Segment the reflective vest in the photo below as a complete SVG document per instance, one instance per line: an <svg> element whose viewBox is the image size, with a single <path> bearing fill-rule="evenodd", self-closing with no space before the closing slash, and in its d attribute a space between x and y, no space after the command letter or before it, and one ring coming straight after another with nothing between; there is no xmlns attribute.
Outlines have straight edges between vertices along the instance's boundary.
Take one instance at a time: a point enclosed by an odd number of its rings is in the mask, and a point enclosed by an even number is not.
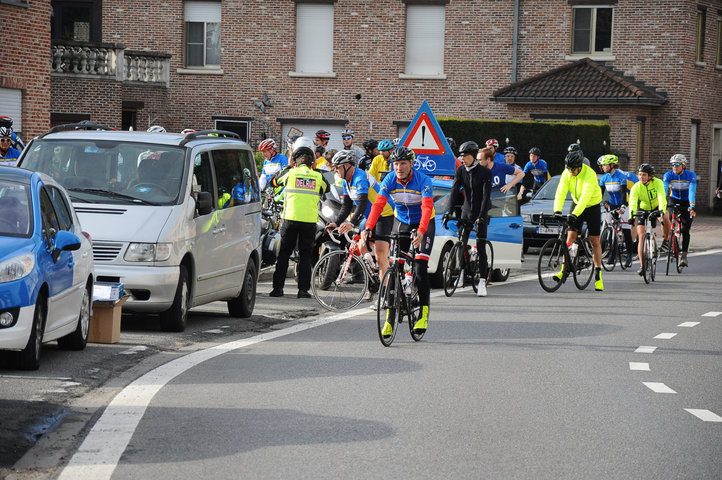
<svg viewBox="0 0 722 480"><path fill-rule="evenodd" d="M282 215L282 219L310 223L316 223L318 219L318 207L321 194L325 193L328 187L320 172L312 170L306 165L301 165L292 169L276 181L280 185L286 185L284 190L285 196L284 207Z"/></svg>

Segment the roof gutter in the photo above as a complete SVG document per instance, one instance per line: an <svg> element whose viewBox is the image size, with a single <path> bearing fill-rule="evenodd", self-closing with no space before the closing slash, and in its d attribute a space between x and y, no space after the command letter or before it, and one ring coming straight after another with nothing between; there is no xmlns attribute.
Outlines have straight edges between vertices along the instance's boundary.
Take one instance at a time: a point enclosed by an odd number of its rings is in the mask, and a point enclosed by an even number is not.
<svg viewBox="0 0 722 480"><path fill-rule="evenodd" d="M490 101L502 103L517 103L522 104L526 103L565 104L632 104L658 106L667 103L667 99L663 98L657 99L640 97L628 98L611 98L607 97L591 98L561 97L505 97L500 96L488 98Z"/></svg>

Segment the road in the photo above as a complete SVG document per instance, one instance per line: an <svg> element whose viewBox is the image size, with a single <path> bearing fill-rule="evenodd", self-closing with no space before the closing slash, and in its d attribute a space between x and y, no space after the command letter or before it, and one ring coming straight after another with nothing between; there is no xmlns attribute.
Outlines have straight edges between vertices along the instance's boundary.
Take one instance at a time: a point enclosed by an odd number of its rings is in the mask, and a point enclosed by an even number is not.
<svg viewBox="0 0 722 480"><path fill-rule="evenodd" d="M452 299L433 297L431 328L421 343L414 344L403 330L391 348L383 348L376 337L374 313L363 309L350 316L314 316L267 328L260 336L230 335L188 355L151 356L132 374L106 389L104 399L88 394L75 403L110 403L88 434L72 434L66 423L42 439L16 466L15 478L53 478L74 451L78 450L59 478L256 478L516 478L520 479L601 478L609 479L720 478L722 463L722 386L719 372L722 337L722 303L719 286L722 252L690 256L694 269L647 285L633 272L605 273L606 292L577 291L571 282L552 295L542 291L531 272L533 261L505 284L491 286L487 298L479 299L469 291L458 292Z"/></svg>

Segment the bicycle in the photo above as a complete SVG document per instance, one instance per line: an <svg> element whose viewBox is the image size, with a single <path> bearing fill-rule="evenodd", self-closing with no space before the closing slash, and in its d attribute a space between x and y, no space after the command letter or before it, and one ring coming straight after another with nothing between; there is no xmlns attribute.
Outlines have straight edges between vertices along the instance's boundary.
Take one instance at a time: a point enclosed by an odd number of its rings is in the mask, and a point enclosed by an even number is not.
<svg viewBox="0 0 722 480"><path fill-rule="evenodd" d="M572 254L566 244L567 234L569 226L567 217L560 215L547 215L541 214L539 218L540 223L546 227L548 223L556 225L561 224L558 238L553 238L547 241L540 250L538 262L538 277L541 287L548 292L554 292L566 281L571 273L577 288L581 290L585 289L591 281L594 273L594 268L591 243L586 233L578 236L573 246L576 253Z"/></svg>
<svg viewBox="0 0 722 480"><path fill-rule="evenodd" d="M409 234L399 233L389 235L390 243L390 253L391 263L380 283L377 301L377 323L379 338L382 344L387 347L391 345L395 338L398 329L397 325L403 322L403 318L407 317L411 336L414 341L420 341L424 335L425 331L416 331L413 327L421 315L421 307L418 296L418 288L414 263L415 249L412 243L410 252L402 252L399 245L399 240ZM389 336L382 333L386 320L392 325L392 332ZM415 235L415 230L410 233L412 239Z"/></svg>
<svg viewBox="0 0 722 480"><path fill-rule="evenodd" d="M663 213L657 210L647 211L638 212L637 217L637 221L644 221L646 232L642 240L643 244L642 255L640 259L644 281L648 284L655 280L656 272L656 267L658 252L656 238L652 229L652 221L654 217L660 218Z"/></svg>
<svg viewBox="0 0 722 480"><path fill-rule="evenodd" d="M458 227L457 240L452 247L448 260L444 266L443 277L444 292L447 297L451 297L458 286L464 286L466 278L470 278L474 293L478 292L478 284L480 280L480 276L478 258L478 254L476 246L469 246L466 242L474 225L473 223L456 219L450 219L444 222L445 227L449 220L457 222ZM493 269L493 247L490 241L486 240L487 270L486 284L488 285Z"/></svg>
<svg viewBox="0 0 722 480"><path fill-rule="evenodd" d="M684 266L680 266L680 261L682 238L682 228L680 211L678 205L674 204L669 206L672 211L670 215L671 226L669 244L669 248L667 254L666 275L669 275L670 265L673 261L676 266L677 273L681 273Z"/></svg>
<svg viewBox="0 0 722 480"><path fill-rule="evenodd" d="M320 257L314 266L312 273L311 293L321 306L331 311L337 311L348 310L360 304L369 292L373 293L378 291L379 280L375 268L369 265L362 256L358 244L360 237L359 232L348 232L345 236L346 242L343 249L330 251ZM333 232L329 232L329 236L334 243L341 244L341 240Z"/></svg>
<svg viewBox="0 0 722 480"><path fill-rule="evenodd" d="M623 258L626 254L626 246L622 230L622 226L621 215L626 207L622 206L610 211L609 205L605 205L605 212L600 239L602 248L602 265L605 271L613 271L615 267L617 258L623 271L627 268ZM611 263L606 263L609 258L613 259ZM607 221L610 216L612 220L611 224Z"/></svg>
<svg viewBox="0 0 722 480"><path fill-rule="evenodd" d="M436 162L427 155L426 156L422 155L416 155L413 166L414 169L424 169L428 171L432 172L436 170Z"/></svg>

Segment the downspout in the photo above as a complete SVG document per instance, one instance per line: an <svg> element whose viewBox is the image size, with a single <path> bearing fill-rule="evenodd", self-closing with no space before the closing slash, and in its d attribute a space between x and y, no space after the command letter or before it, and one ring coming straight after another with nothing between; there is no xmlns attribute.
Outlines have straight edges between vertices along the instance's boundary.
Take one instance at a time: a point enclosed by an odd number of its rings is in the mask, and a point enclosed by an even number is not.
<svg viewBox="0 0 722 480"><path fill-rule="evenodd" d="M512 58L512 65L511 84L516 83L517 79L517 64L518 60L517 56L518 44L519 20L519 4L520 0L515 0L514 5L513 45Z"/></svg>

